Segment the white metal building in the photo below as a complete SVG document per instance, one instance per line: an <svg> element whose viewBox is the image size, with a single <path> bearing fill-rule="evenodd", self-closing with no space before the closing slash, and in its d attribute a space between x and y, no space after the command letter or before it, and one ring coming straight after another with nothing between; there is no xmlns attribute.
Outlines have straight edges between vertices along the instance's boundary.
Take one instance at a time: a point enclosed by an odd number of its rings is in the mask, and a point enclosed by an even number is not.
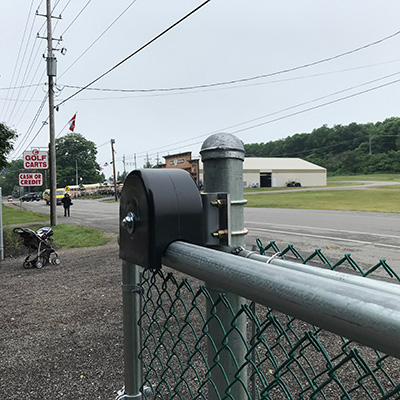
<svg viewBox="0 0 400 400"><path fill-rule="evenodd" d="M297 158L264 158L250 157L244 159L243 172L244 186L249 187L253 186L264 187L285 187L290 183L303 187L312 186L326 186L327 180L327 173L326 169L310 162ZM200 178L203 179L203 166L200 161Z"/></svg>

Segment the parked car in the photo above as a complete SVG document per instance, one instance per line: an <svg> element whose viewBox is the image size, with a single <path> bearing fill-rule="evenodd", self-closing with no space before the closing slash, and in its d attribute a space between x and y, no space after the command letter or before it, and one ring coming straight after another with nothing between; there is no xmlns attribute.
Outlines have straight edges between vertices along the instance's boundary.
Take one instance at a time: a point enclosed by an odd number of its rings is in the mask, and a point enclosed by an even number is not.
<svg viewBox="0 0 400 400"><path fill-rule="evenodd" d="M26 201L40 201L41 199L41 195L38 193L31 192L33 193L28 193L22 196L19 200L23 202Z"/></svg>
<svg viewBox="0 0 400 400"><path fill-rule="evenodd" d="M56 203L57 205L61 205L62 203L62 199L64 196L66 192L65 189L59 188L57 189L56 190ZM43 193L43 197L46 202L47 205L50 205L50 189L46 189Z"/></svg>
<svg viewBox="0 0 400 400"><path fill-rule="evenodd" d="M7 198L8 203L9 202L13 202L13 199L11 195L10 194Z"/></svg>

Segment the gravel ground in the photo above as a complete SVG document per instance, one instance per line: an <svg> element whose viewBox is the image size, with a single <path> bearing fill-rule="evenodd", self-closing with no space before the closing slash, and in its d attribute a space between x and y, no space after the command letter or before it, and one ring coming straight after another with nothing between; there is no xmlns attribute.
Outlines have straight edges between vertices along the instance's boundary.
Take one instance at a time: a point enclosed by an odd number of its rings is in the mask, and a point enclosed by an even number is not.
<svg viewBox="0 0 400 400"><path fill-rule="evenodd" d="M116 234L108 245L96 248L62 250L58 252L62 261L60 266L48 265L41 269L23 269L22 264L24 257L9 258L0 264L0 400L41 399L113 399L123 384L123 343L121 277L121 261L118 256ZM168 280L169 289L161 282L154 285L155 295L163 288L163 310L169 310L168 303L171 299L165 293L178 293L183 302L175 302L178 325L185 321L185 313L179 313L184 305L197 304L190 322L196 331L201 332L203 320L195 313L205 306L199 296L194 304L192 294L196 292L199 282L191 278L181 287L182 274L175 272ZM387 392L400 382L400 370L399 359L378 360L374 351L361 349L364 360L372 369L382 362L382 368L374 372ZM327 332L319 338L332 357L336 354L341 354L343 342ZM347 388L353 388L360 376L352 361L338 372L347 374L340 378ZM374 399L380 398L375 381L366 373L364 386L351 397L356 400L367 398L364 388L368 388ZM307 354L314 368L326 368L326 360L321 355L312 353L314 347L308 346ZM339 399L343 393L334 382L323 390L328 399ZM148 315L152 316L151 307L158 307L159 303L154 296L154 302L149 304ZM290 333L292 334L295 323L285 318ZM298 321L300 333L310 329ZM259 309L258 314L262 321L266 316L265 310ZM285 374L286 384L291 386L291 374ZM281 400L283 393L272 394L272 399ZM189 334L184 339L190 344L194 343ZM154 346L162 342L154 335ZM158 381L150 374L151 385ZM166 277L171 269L163 268ZM389 374L394 382L390 382L385 374ZM165 366L167 375L171 366ZM159 355L162 362L168 360ZM188 283L194 291L188 290ZM399 398L397 394L389 398ZM198 372L203 371L199 365ZM153 286L152 280L148 283Z"/></svg>
<svg viewBox="0 0 400 400"><path fill-rule="evenodd" d="M123 347L121 279L121 262L118 256L118 248L115 237L109 245L98 248L63 250L59 252L62 263L58 266L49 265L39 270L35 268L26 270L22 268L23 257L5 259L0 265L0 318L1 322L0 339L0 399L112 399L123 385Z"/></svg>

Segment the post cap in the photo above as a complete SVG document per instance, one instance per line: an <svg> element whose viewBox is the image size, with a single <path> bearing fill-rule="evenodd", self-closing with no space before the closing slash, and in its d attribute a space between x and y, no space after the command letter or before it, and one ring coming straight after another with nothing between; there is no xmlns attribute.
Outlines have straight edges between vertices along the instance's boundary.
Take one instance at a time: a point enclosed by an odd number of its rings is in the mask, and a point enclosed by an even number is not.
<svg viewBox="0 0 400 400"><path fill-rule="evenodd" d="M202 157L202 161L213 159L228 158L239 159L244 161L244 156L245 152L243 144L237 137L231 134L227 133L217 133L208 137L203 143L200 153Z"/></svg>

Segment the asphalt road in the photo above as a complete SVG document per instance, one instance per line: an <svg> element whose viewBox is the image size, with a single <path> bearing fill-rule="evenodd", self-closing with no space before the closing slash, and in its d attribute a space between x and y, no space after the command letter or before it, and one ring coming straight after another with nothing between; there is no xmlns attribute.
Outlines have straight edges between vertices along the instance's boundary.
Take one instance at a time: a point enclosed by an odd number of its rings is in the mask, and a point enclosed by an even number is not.
<svg viewBox="0 0 400 400"><path fill-rule="evenodd" d="M282 251L289 243L294 245L303 256L308 256L318 247L334 263L341 259L345 253L350 253L363 269L367 270L384 258L396 272L400 273L400 214L386 213L342 211L275 209L245 208L245 224L250 233L246 236L246 247L251 248L257 237L266 245L273 239ZM71 217L66 219L63 215L63 208L58 205L58 223L73 223L103 229L107 231L118 233L119 229L119 203L108 203L98 200L89 200L77 199L71 208ZM36 202L22 203L23 208L42 213L49 213L49 208L44 201Z"/></svg>

